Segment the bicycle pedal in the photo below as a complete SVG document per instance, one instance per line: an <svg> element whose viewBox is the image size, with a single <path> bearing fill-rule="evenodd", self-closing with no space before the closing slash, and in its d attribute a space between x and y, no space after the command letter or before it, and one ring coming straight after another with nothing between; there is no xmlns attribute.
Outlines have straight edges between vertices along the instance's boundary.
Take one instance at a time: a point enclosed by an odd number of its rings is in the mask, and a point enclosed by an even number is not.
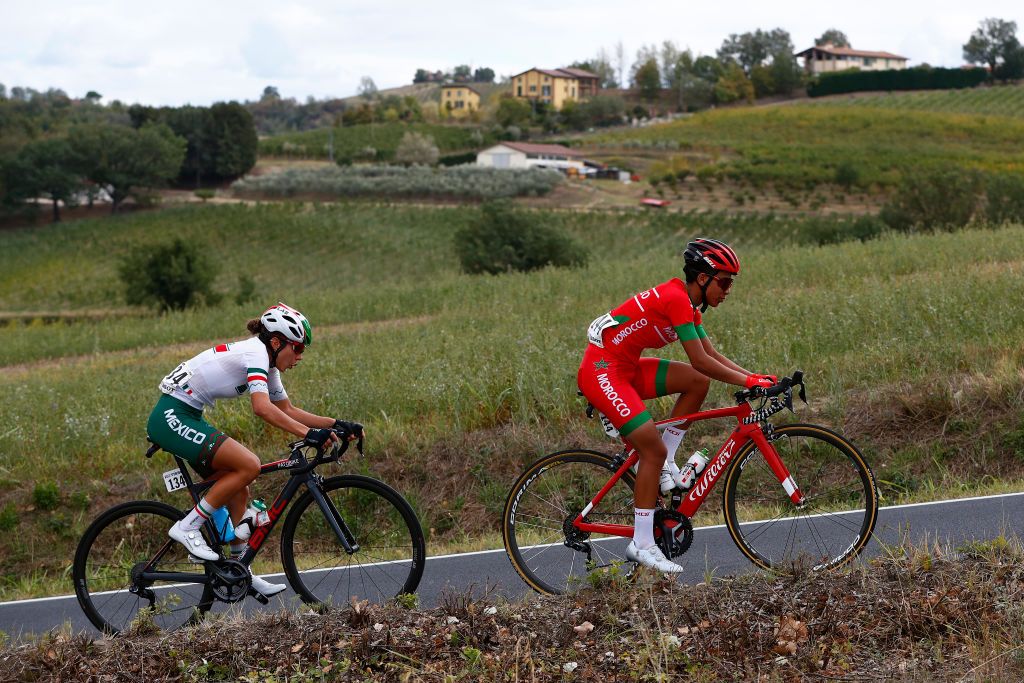
<svg viewBox="0 0 1024 683"><path fill-rule="evenodd" d="M254 598L263 605L268 605L270 601L267 597L253 588L249 588L249 595Z"/></svg>

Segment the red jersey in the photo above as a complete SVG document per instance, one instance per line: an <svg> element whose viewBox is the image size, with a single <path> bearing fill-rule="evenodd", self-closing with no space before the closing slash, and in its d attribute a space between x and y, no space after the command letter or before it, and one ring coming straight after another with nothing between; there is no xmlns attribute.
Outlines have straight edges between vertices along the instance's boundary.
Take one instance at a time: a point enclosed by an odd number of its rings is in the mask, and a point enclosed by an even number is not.
<svg viewBox="0 0 1024 683"><path fill-rule="evenodd" d="M684 283L677 277L637 294L591 323L588 333L589 343L604 349L606 354L622 358L638 359L644 350L661 348L677 340L685 341L707 337L701 323L701 314L692 305Z"/></svg>

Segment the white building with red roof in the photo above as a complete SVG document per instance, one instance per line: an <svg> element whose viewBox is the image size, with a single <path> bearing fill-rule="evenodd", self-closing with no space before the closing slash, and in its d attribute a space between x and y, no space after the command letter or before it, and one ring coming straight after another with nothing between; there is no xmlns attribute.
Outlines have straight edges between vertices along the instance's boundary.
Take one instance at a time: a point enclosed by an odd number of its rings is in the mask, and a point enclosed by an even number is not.
<svg viewBox="0 0 1024 683"><path fill-rule="evenodd" d="M582 154L562 145L519 142L503 142L478 152L477 157L477 166L499 168L522 169L534 167L551 168L565 171L570 168L583 169L585 165Z"/></svg>
<svg viewBox="0 0 1024 683"><path fill-rule="evenodd" d="M828 43L809 48L795 55L804 59L805 70L811 75L855 69L866 71L880 70L903 69L907 68L908 58L888 52L880 51L857 50L847 47L838 47Z"/></svg>

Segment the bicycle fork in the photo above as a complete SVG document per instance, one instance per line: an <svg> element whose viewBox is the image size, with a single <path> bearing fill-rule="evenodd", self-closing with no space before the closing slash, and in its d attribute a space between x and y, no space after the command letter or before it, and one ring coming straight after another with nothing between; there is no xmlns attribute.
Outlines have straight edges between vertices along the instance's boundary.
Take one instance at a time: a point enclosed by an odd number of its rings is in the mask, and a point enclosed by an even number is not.
<svg viewBox="0 0 1024 683"><path fill-rule="evenodd" d="M307 481L307 487L347 554L351 555L359 551L360 546L338 510L331 499L325 495L318 481Z"/></svg>

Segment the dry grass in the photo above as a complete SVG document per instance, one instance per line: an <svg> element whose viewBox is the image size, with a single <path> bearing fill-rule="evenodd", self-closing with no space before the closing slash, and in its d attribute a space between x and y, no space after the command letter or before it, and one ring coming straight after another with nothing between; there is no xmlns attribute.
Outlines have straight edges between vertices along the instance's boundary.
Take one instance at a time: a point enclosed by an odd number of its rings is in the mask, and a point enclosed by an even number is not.
<svg viewBox="0 0 1024 683"><path fill-rule="evenodd" d="M629 584L621 576L603 579L570 597L535 598L515 603L496 602L487 594L447 594L436 609L421 611L397 604L378 606L359 604L323 615L281 612L244 622L215 620L198 627L166 635L147 634L143 623L132 636L98 641L57 632L30 644L0 651L0 680L41 681L378 681L825 681L1020 681L1024 671L1024 556L1019 542L1000 539L957 549L920 546L891 548L884 557L838 574L754 575L685 587L645 573Z"/></svg>

